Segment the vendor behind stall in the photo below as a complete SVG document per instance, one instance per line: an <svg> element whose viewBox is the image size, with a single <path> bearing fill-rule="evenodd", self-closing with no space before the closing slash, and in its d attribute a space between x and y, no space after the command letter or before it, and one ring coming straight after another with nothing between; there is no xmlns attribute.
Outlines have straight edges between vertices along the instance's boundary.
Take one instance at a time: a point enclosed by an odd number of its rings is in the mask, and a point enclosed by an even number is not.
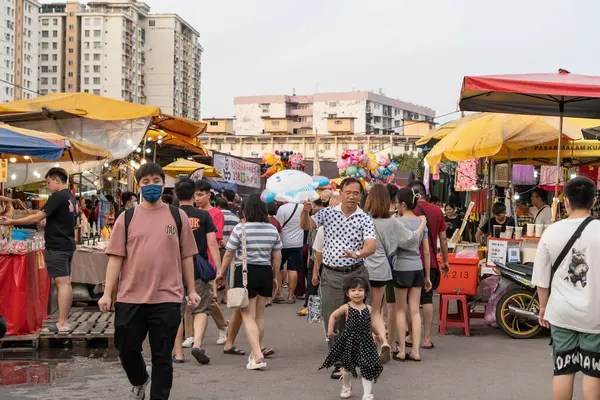
<svg viewBox="0 0 600 400"><path fill-rule="evenodd" d="M533 218L531 211L530 205L527 201L523 200L517 203L517 216L518 226L523 227L532 222Z"/></svg>
<svg viewBox="0 0 600 400"><path fill-rule="evenodd" d="M547 205L548 196L548 192L541 188L535 188L532 193L531 199L533 206L530 210L532 217L533 215L532 222L534 224L538 224L547 225L552 223L552 216L551 207Z"/></svg>
<svg viewBox="0 0 600 400"><path fill-rule="evenodd" d="M491 226L497 225L501 226L501 232L505 232L507 226L515 226L515 222L513 218L507 218L506 214L507 210L505 203L496 202L492 207L492 214L493 214ZM476 235L476 239L477 243L483 243L482 239L484 239L490 235L490 225L487 219L479 228Z"/></svg>

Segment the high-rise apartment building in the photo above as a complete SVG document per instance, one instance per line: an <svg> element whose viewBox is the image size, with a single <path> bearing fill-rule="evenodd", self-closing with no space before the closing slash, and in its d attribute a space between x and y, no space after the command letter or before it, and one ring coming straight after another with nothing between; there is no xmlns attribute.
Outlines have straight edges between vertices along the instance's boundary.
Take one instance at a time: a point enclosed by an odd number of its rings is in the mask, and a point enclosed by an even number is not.
<svg viewBox="0 0 600 400"><path fill-rule="evenodd" d="M36 97L38 90L38 17L40 4L32 0L0 0L0 102L12 101Z"/></svg>
<svg viewBox="0 0 600 400"><path fill-rule="evenodd" d="M236 110L236 135L256 135L261 133L292 134L304 135L317 133L326 134L333 130L331 125L339 124L342 128L338 132L357 134L371 134L404 135L404 125L416 122L433 122L435 110L371 92L344 92L342 93L318 93L298 96L276 95L235 97L234 101Z"/></svg>
<svg viewBox="0 0 600 400"><path fill-rule="evenodd" d="M85 4L74 1L48 3L42 6L40 16L40 94L63 92L86 92L136 103L147 104L160 107L164 112L199 120L200 116L200 57L202 49L199 43L199 33L176 14L150 14L150 7L143 2L134 0L107 0L103 1L89 1Z"/></svg>

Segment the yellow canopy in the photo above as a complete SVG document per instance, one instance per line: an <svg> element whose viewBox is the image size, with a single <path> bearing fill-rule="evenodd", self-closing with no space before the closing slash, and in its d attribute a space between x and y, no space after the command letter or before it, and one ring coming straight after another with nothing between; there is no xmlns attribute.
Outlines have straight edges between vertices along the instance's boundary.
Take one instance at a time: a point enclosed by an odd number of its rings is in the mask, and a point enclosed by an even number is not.
<svg viewBox="0 0 600 400"><path fill-rule="evenodd" d="M112 99L87 93L55 93L30 99L4 103L0 103L0 114L5 114L31 112L38 112L45 108L51 110L61 110L76 115L87 118L99 120L124 120L156 116L160 115L160 108L131 103Z"/></svg>
<svg viewBox="0 0 600 400"><path fill-rule="evenodd" d="M214 167L193 161L185 159L179 158L179 159L163 168L164 172L170 176L175 177L181 174L189 174L196 170L196 169L203 168L205 177L223 177Z"/></svg>
<svg viewBox="0 0 600 400"><path fill-rule="evenodd" d="M509 149L514 151L529 146L533 146L550 142L558 138L559 132L559 117L554 117L488 113L460 124L435 145L426 157L427 164L436 167L441 161L462 161L477 158L494 156L500 153L506 154ZM564 118L563 137L567 140L583 139L581 129L600 126L600 120L572 118Z"/></svg>
<svg viewBox="0 0 600 400"><path fill-rule="evenodd" d="M441 140L450 133L456 128L463 124L480 118L486 114L480 113L475 113L477 114L472 114L465 117L454 120L442 125L436 129L431 131L416 142L416 146L422 146L426 144L432 140Z"/></svg>
<svg viewBox="0 0 600 400"><path fill-rule="evenodd" d="M204 146L203 146L194 139L184 136L174 132L166 132L149 129L146 134L146 140L149 142L157 142L160 140L162 144L173 146L182 147L193 153L201 155L208 155L208 153Z"/></svg>
<svg viewBox="0 0 600 400"><path fill-rule="evenodd" d="M574 141L562 141L561 146L561 159L566 160L574 160L573 165L584 164L593 164L597 165L600 160L600 141L594 140L576 140ZM555 165L558 147L558 139L551 142L522 148L511 152L511 160L516 163L537 165L544 164ZM503 161L507 160L507 154L500 152L491 158L497 161Z"/></svg>
<svg viewBox="0 0 600 400"><path fill-rule="evenodd" d="M195 138L206 130L208 124L201 122L192 120L181 117L178 117L166 114L162 114L153 118L152 128L163 131L166 133L175 133L190 138Z"/></svg>
<svg viewBox="0 0 600 400"><path fill-rule="evenodd" d="M69 138L56 134L43 132L10 126L0 122L0 126L23 135L48 140L63 141L67 141L70 149L64 153L63 157L55 161L65 161L84 162L113 157L110 151L104 148L81 141ZM24 157L18 156L11 157L5 154L4 157L16 158L18 162L31 162L31 159L25 159ZM35 159L33 161L47 162L47 160Z"/></svg>

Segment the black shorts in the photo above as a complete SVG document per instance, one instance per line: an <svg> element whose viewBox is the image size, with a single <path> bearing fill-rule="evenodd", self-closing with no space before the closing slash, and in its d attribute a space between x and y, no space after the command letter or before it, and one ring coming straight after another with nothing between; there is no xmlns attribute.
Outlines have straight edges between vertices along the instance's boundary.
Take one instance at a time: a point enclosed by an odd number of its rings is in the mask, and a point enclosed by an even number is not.
<svg viewBox="0 0 600 400"><path fill-rule="evenodd" d="M433 295L435 290L439 287L441 275L439 269L435 268L431 268L430 273L431 280L432 286L432 290L427 291L427 292L423 290L421 293L421 305L428 304L433 304Z"/></svg>
<svg viewBox="0 0 600 400"><path fill-rule="evenodd" d="M377 281L369 280L371 287L377 288L384 287L386 286L389 281Z"/></svg>
<svg viewBox="0 0 600 400"><path fill-rule="evenodd" d="M70 277L72 272L72 265L73 251L61 251L46 249L45 251L44 258L48 274L51 278Z"/></svg>
<svg viewBox="0 0 600 400"><path fill-rule="evenodd" d="M248 282L247 286L249 298L255 298L256 296L269 297L273 296L273 271L271 266L249 264L247 267L248 269ZM242 266L236 266L234 274L234 287L239 288L243 287L242 270Z"/></svg>
<svg viewBox="0 0 600 400"><path fill-rule="evenodd" d="M283 270L287 261L287 267L288 271L302 271L303 257L303 250L302 246L297 248L292 248L282 249L281 253L282 253L281 265L280 269Z"/></svg>
<svg viewBox="0 0 600 400"><path fill-rule="evenodd" d="M423 270L408 271L399 271L393 270L393 282L395 288L403 288L405 289L417 287L423 287L425 283L425 278Z"/></svg>

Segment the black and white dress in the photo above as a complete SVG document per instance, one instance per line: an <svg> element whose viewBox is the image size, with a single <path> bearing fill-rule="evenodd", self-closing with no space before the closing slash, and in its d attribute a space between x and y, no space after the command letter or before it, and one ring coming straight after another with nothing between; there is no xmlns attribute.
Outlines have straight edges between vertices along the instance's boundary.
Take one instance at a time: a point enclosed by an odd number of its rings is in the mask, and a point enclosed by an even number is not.
<svg viewBox="0 0 600 400"><path fill-rule="evenodd" d="M376 382L383 370L383 366L375 343L373 339L371 325L371 316L367 306L362 310L358 310L347 304L348 309L348 313L345 330L341 334L336 340L325 361L319 369L332 367L337 362L341 362L344 369L348 371L357 379L356 367L360 368L361 376L367 380Z"/></svg>

